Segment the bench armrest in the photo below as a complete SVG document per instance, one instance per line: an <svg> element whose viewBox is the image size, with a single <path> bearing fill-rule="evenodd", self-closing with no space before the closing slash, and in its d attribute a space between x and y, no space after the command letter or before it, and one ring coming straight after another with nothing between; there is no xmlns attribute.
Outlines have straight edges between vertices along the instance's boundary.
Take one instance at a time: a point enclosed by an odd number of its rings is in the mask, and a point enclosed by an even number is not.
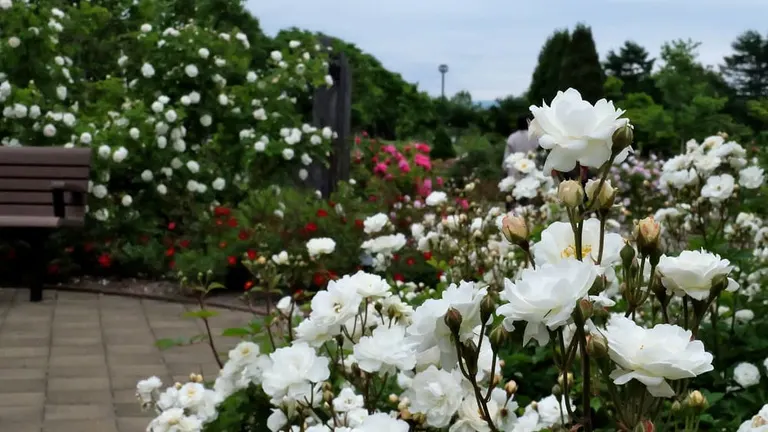
<svg viewBox="0 0 768 432"><path fill-rule="evenodd" d="M76 206L84 206L86 190L80 186L62 181L54 181L50 183L53 196L54 216L61 218L66 218L66 212L64 196L64 192L70 192L72 195L72 204Z"/></svg>

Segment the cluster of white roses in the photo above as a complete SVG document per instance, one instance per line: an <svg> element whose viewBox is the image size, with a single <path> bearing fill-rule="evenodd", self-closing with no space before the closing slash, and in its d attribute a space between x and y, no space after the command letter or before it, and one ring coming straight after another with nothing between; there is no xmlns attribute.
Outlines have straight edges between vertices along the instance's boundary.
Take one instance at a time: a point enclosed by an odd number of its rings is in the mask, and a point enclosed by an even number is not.
<svg viewBox="0 0 768 432"><path fill-rule="evenodd" d="M111 220L119 212L131 215L141 206L192 200L207 205L226 198L234 186L259 180L265 157L296 165L296 174L302 179L308 178L308 165L326 157L329 144L336 134L329 128L321 128L301 123L294 103L310 82L332 84L324 58L326 48L291 41L284 50L272 52L267 70L249 71L244 60L250 57L248 36L241 32L218 33L190 22L162 29L145 22L124 53L114 53L115 72L106 80L122 80L124 95L120 104L105 110L102 101L78 105L69 101L79 99L67 89L92 85L69 71L76 67L71 59L46 48L40 51L51 54L46 78L54 83L50 94L45 94L26 76L21 76L14 70L0 70L0 105L4 129L13 132L3 138L2 144L11 146L42 142L65 147L90 147L94 149L94 177L89 189L94 199L90 201L90 215L101 221ZM5 16L9 14L40 14L51 17L46 27L25 29L29 37L19 43L43 44L50 39L53 49L66 53L70 47L59 45L58 36L69 22L67 13L58 9L36 11L30 3L18 2L0 15L0 19L23 20L23 16ZM0 47L0 54L16 45L10 42Z"/></svg>
<svg viewBox="0 0 768 432"><path fill-rule="evenodd" d="M509 193L515 200L530 199L536 198L540 196L553 198L555 194L554 182L551 176L545 174L537 168L535 161L527 154L521 152L517 152L508 156L504 163L507 168L514 170L514 175L509 175L502 180L498 185L499 190L504 193Z"/></svg>
<svg viewBox="0 0 768 432"><path fill-rule="evenodd" d="M451 284L421 290L429 297L417 307L408 303L417 298L412 289L393 289L383 277L361 271L332 282L313 297L308 317L295 316L291 297L279 301L277 313L299 321L288 344L267 354L248 341L235 348L209 394L198 399L220 403L236 391L254 384L269 397L274 409L268 421L270 431L405 431L414 425L423 430L533 432L576 421L570 378L566 379L571 353L578 353L585 369L594 361L615 397L618 420L631 428L645 421L645 400L678 396L682 381L713 370L713 357L695 336L699 328L668 318L669 309L691 302L698 322L721 291L738 289L731 262L704 250L665 255L660 248L661 226L651 218L642 219L633 234L635 246L613 231L608 218L617 194L607 179L609 163L625 159L632 129L610 102L586 103L574 89L557 95L550 106L532 108L535 118L531 126L544 148L550 149L548 167L569 171L579 165L599 169L604 175L586 182L560 180L556 194L569 219L550 223L536 243L529 244L529 223L522 215L504 215L500 208L457 211L443 192L433 192L424 201L429 209L422 221L411 225L411 235L420 251L446 255L458 270L444 279ZM517 383L502 383L499 350L508 348L509 334L524 325L523 343L558 344L564 358L557 365L564 378L553 394L520 410L514 399ZM403 234L391 234L390 216L380 213L365 219L363 229L373 237L361 247L372 255L375 269L385 271L389 257L408 242ZM204 424L213 419L206 403L162 402L163 395L143 382L137 391L160 411L152 426L165 417L194 417ZM664 323L645 327L649 319L634 316L648 299L660 302ZM492 275L474 283L463 279L462 265L473 269L488 266ZM312 256L334 251L326 239L315 239L306 244ZM737 381L755 383L748 366L740 366ZM628 312L610 311L619 297L627 301ZM638 397L640 409L624 411L621 405ZM510 254L516 245L525 255L518 259ZM592 373L582 378L585 393ZM388 397L380 393L385 389L395 389ZM750 226L745 215L738 224ZM751 425L762 425L759 414Z"/></svg>

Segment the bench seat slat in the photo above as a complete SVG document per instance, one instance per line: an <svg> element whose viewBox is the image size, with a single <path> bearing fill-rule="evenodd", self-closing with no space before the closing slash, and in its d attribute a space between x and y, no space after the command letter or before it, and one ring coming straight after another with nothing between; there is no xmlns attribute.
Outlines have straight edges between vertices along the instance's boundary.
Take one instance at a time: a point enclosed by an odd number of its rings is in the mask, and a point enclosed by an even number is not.
<svg viewBox="0 0 768 432"><path fill-rule="evenodd" d="M32 204L28 205L14 204L0 204L0 216L13 216L26 217L30 216L55 217L53 206L36 205ZM73 206L69 205L65 207L65 212L66 218L79 219L83 218L85 214L85 208L81 206Z"/></svg>
<svg viewBox="0 0 768 432"><path fill-rule="evenodd" d="M14 192L0 191L0 206L7 204L15 204L24 205L28 204L41 205L53 205L53 193L51 192L26 191L20 192ZM69 192L64 192L63 195L65 204L72 204L73 200L73 194Z"/></svg>
<svg viewBox="0 0 768 432"><path fill-rule="evenodd" d="M2 169L0 169L0 191L50 191L53 180L47 179L17 178L8 179L6 178L2 178ZM87 190L88 184L88 180L84 179L79 180L67 180L67 182Z"/></svg>
<svg viewBox="0 0 768 432"><path fill-rule="evenodd" d="M91 155L92 151L90 148L37 147L5 147L0 154L0 165L33 165L37 164L42 165L67 166L90 166Z"/></svg>
<svg viewBox="0 0 768 432"><path fill-rule="evenodd" d="M73 227L80 227L84 225L84 220L80 219L64 219L51 216L6 216L0 215L0 228L50 228Z"/></svg>
<svg viewBox="0 0 768 432"><path fill-rule="evenodd" d="M33 166L0 166L0 177L5 179L18 178L27 179L25 178L42 179L88 179L90 170L88 166L78 167Z"/></svg>

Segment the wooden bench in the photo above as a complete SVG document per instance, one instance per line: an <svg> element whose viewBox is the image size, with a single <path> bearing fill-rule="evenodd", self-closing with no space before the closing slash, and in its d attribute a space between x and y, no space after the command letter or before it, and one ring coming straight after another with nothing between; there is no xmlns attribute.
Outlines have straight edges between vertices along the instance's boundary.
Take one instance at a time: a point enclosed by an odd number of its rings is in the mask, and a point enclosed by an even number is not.
<svg viewBox="0 0 768 432"><path fill-rule="evenodd" d="M45 248L46 241L54 231L66 228L83 228L85 219L87 191L91 164L91 150L86 148L40 147L0 147L0 239L7 241L21 240L29 244L29 254L21 257L25 265L23 269L30 278L30 302L42 301L42 291L48 264Z"/></svg>

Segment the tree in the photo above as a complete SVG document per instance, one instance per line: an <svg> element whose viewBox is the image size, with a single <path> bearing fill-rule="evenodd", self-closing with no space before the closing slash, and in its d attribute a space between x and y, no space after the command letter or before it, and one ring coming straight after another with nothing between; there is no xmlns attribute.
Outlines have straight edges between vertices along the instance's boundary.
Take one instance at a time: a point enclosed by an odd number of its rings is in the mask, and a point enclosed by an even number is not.
<svg viewBox="0 0 768 432"><path fill-rule="evenodd" d="M761 34L753 30L749 30L739 36L731 45L735 53L724 58L725 65L721 66L721 71L728 82L736 91L738 96L747 99L755 99L768 96L768 38L764 38Z"/></svg>
<svg viewBox="0 0 768 432"><path fill-rule="evenodd" d="M684 142L691 138L701 138L722 131L728 132L732 134L745 132L745 127L734 122L733 118L724 111L728 98L718 82L718 78L714 72L706 68L697 61L697 49L700 44L689 40L676 40L662 46L661 54L662 66L654 78L661 95L660 101L673 116L675 128L680 138L679 145L683 148Z"/></svg>
<svg viewBox="0 0 768 432"><path fill-rule="evenodd" d="M560 72L563 57L568 47L570 40L570 35L568 29L558 30L551 36L547 39L540 52L538 59L538 63L534 71L527 96L530 103L539 104L543 101L550 101L561 88L560 81Z"/></svg>
<svg viewBox="0 0 768 432"><path fill-rule="evenodd" d="M593 103L604 97L603 86L605 75L601 65L590 27L579 23L571 35L569 43L562 61L559 84L561 88L573 88L578 89L584 99Z"/></svg>
<svg viewBox="0 0 768 432"><path fill-rule="evenodd" d="M655 60L649 57L649 53L640 45L632 41L626 41L623 46L619 48L618 52L612 50L608 52L606 60L604 64L606 75L620 79L624 83L622 88L624 94L645 92L653 96L654 88L651 76Z"/></svg>

